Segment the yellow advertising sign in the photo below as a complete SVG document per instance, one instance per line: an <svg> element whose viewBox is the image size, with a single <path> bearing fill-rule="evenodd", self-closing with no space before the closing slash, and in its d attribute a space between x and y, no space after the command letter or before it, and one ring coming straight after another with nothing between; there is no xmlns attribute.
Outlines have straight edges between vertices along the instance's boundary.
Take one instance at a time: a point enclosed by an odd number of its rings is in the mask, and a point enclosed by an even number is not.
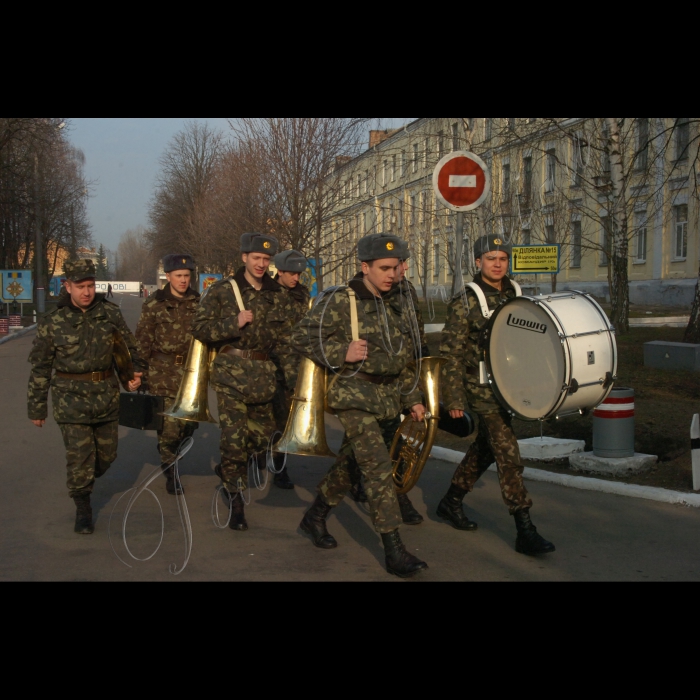
<svg viewBox="0 0 700 700"><path fill-rule="evenodd" d="M512 246L512 253L511 272L514 274L559 274L560 244L555 245L517 246Z"/></svg>

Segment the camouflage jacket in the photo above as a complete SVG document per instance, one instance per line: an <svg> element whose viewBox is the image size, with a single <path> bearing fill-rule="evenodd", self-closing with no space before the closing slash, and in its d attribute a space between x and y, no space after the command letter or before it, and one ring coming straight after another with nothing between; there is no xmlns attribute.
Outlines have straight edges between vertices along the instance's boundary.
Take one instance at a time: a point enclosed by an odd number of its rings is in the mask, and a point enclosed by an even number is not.
<svg viewBox="0 0 700 700"><path fill-rule="evenodd" d="M258 291L249 284L244 275L245 268L241 268L234 276L239 287L246 310L253 311L254 321L240 329L238 322L239 309L229 279L215 283L201 299L192 326L192 335L197 339L219 349L230 347L241 350L250 350L270 355L270 361L251 360L220 353L213 364L211 380L217 389L230 392L245 404L269 403L274 396L276 388L276 366L273 361L273 356L280 339L291 331L294 313L290 296L268 275L264 276L262 289Z"/></svg>
<svg viewBox="0 0 700 700"><path fill-rule="evenodd" d="M399 377L399 381L382 386L356 377L342 378L330 372L328 378L330 387L327 398L329 407L335 410L357 409L373 414L379 419L393 419L404 409L422 402L419 388L412 391L416 372L406 366L413 359L410 353L410 344L407 340L408 323L402 314L401 296L396 287L379 299L372 294L360 279L354 278L349 285L356 292L360 338L368 342L368 358L365 362L346 365L344 361L352 338L349 296L343 288L326 294L294 329L292 341L298 352L320 364L332 367L337 373L342 368L350 372L358 370L369 375ZM385 317L382 311L382 303L387 312ZM322 359L324 351L327 361Z"/></svg>
<svg viewBox="0 0 700 700"><path fill-rule="evenodd" d="M116 376L104 382L77 381L52 375L52 371L75 374L104 371L113 366L113 336L115 330L119 332L129 348L136 371L144 371L147 366L140 353L135 339L124 320L119 307L106 300L104 295L98 294L92 306L84 313L73 305L67 295L60 300L57 309L40 319L29 360L32 365L28 390L28 415L33 421L46 419L49 387L52 391L53 414L57 423L74 424L94 424L118 419L119 405L119 384Z"/></svg>
<svg viewBox="0 0 700 700"><path fill-rule="evenodd" d="M190 288L183 299L174 296L168 284L163 290L159 290L143 304L141 316L135 334L141 354L148 361L149 369L145 377L150 392L156 395L173 397L177 395L184 373L185 363L175 365L175 357L179 355L186 359L191 341L190 326L195 314L199 300L199 294ZM160 354L172 356L170 360L158 358Z"/></svg>
<svg viewBox="0 0 700 700"><path fill-rule="evenodd" d="M275 353L275 361L278 366L277 380L284 383L285 387L291 392L295 389L299 365L301 358L291 345L291 332L280 338ZM309 309L310 295L309 291L303 284L298 284L296 288L290 289L280 285L284 292L292 303L293 314L292 321L292 327L297 325L304 317ZM278 280L278 276L273 279Z"/></svg>
<svg viewBox="0 0 700 700"><path fill-rule="evenodd" d="M467 368L478 371L479 363L484 357L483 350L480 346L480 335L489 323L483 316L479 302L474 292L466 287L464 292L454 297L448 307L447 321L441 339L440 354L449 361L443 366L441 378L441 396L447 410L472 408L476 413L490 413L498 411L501 407L490 387L480 387L478 377L467 373ZM493 309L510 299L515 298L516 293L507 276L503 282L503 291L499 291L482 280L481 275L477 273L473 280L484 291L489 309Z"/></svg>

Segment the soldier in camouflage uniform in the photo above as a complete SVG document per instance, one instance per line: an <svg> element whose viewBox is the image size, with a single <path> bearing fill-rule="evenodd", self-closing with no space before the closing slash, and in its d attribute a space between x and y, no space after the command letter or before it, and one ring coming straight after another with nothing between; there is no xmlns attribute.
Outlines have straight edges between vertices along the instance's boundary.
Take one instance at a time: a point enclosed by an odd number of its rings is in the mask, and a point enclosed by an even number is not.
<svg viewBox="0 0 700 700"><path fill-rule="evenodd" d="M145 302L135 334L142 356L148 361L149 367L143 382L152 394L163 397L166 412L172 408L183 378L191 341L190 326L195 314L199 300L199 294L190 287L195 267L194 261L190 255L168 255L162 260L168 284ZM166 478L166 491L173 496L184 493L181 483L175 478L173 465L178 449L183 440L192 436L199 424L165 417L162 428L158 433L158 447L163 471Z"/></svg>
<svg viewBox="0 0 700 700"><path fill-rule="evenodd" d="M196 339L220 349L211 371L211 384L217 394L221 432L221 463L216 472L232 496L230 528L242 532L248 529L241 492L248 486L248 458L266 450L276 429L272 404L276 389L276 368L272 356L279 339L290 333L293 314L290 298L267 272L273 255L277 253L278 243L274 237L258 234L244 234L241 239L243 265L233 277L239 288L245 310L240 310L230 279L215 283L200 302L192 327L192 334Z"/></svg>
<svg viewBox="0 0 700 700"><path fill-rule="evenodd" d="M279 341L274 353L274 360L278 367L276 375L277 388L273 404L276 425L279 432L284 433L290 411L291 401L296 386L300 357L291 346L291 335L284 335ZM309 290L299 281L302 273L306 270L308 262L301 252L289 250L277 254L272 260L278 271L274 279L288 296L293 310L291 325L296 325L305 315L309 308L310 297ZM273 481L274 485L282 489L292 490L294 486L289 477L284 455L275 454L275 473Z"/></svg>
<svg viewBox="0 0 700 700"><path fill-rule="evenodd" d="M402 520L395 489L387 441L395 433L401 408L410 408L414 420L423 420L425 413L418 389L404 395L400 392L410 390L415 375L406 367L411 358L405 337L408 331L407 320L403 317L400 296L394 291L402 241L395 237L372 234L361 239L358 245L358 256L362 264L362 279L353 279L348 286L356 293L360 340L353 341L351 318L351 297L345 289L337 289L328 300L321 299L294 330L293 341L297 351L334 371L327 395L328 406L335 412L346 431L340 456L318 488L318 495L301 522L300 528L310 536L317 547L331 549L337 546L336 540L327 532L326 520L332 507L337 506L351 486L347 455L352 450L364 479L373 523L384 544L388 572L403 577L409 577L426 568L426 564L406 551L398 532Z"/></svg>
<svg viewBox="0 0 700 700"><path fill-rule="evenodd" d="M126 388L130 391L138 390L146 364L141 358L135 340L123 318L119 307L106 300L105 295L95 293L95 265L91 259L65 263L66 294L61 296L57 308L40 319L29 360L32 365L28 390L28 418L38 427L43 427L47 416L48 393L51 388L54 418L60 427L66 449L69 494L76 504L75 533L91 535L94 531L90 499L95 479L105 474L117 456L119 401L119 384L112 367L115 331L121 336L130 350L136 373Z"/></svg>
<svg viewBox="0 0 700 700"><path fill-rule="evenodd" d="M511 417L498 402L491 388L479 384L479 364L484 358L484 339L488 321L483 316L478 298L472 289L466 288L451 301L440 348L441 355L449 360L442 370L441 391L445 406L453 418L460 418L468 407L479 416L478 435L454 474L451 487L438 506L437 514L459 530L474 531L478 526L464 515L462 502L467 493L472 491L477 481L493 462L497 464L499 481L504 502L515 519L517 532L516 551L526 554L542 554L555 551L554 545L540 536L530 520L529 511L532 504L523 482L523 467ZM517 295L507 275L511 249L495 234L478 239L474 252L479 270L473 281L483 290L490 311Z"/></svg>

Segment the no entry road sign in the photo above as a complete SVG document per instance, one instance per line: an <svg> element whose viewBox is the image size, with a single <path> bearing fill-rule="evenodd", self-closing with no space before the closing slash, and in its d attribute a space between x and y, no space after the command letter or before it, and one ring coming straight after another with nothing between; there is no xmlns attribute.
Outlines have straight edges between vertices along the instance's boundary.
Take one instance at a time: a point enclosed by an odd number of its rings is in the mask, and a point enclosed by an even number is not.
<svg viewBox="0 0 700 700"><path fill-rule="evenodd" d="M458 212L470 211L480 206L486 199L490 193L491 183L490 174L484 161L474 154L466 151L459 151L450 154L442 159L438 164L433 174L433 184L437 197L447 207Z"/></svg>
<svg viewBox="0 0 700 700"><path fill-rule="evenodd" d="M560 244L554 244L552 245L518 246L512 246L512 255L511 272L514 274L559 274L559 262Z"/></svg>

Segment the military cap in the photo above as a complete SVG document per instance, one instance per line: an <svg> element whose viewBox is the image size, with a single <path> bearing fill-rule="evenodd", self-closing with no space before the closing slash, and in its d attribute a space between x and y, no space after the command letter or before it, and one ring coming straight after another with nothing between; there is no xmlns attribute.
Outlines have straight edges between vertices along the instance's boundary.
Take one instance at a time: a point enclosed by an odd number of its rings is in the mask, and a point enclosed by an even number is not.
<svg viewBox="0 0 700 700"><path fill-rule="evenodd" d="M411 254L408 242L401 240L402 248L400 252L399 258L403 261L410 259Z"/></svg>
<svg viewBox="0 0 700 700"><path fill-rule="evenodd" d="M380 259L391 258L400 258L400 254L405 250L406 246L405 242L401 239L393 235L369 234L360 239L358 243L358 257L361 262L367 262Z"/></svg>
<svg viewBox="0 0 700 700"><path fill-rule="evenodd" d="M184 254L169 254L164 257L163 264L164 272L168 273L180 270L189 270L193 272L195 271L195 264L192 256Z"/></svg>
<svg viewBox="0 0 700 700"><path fill-rule="evenodd" d="M279 243L275 237L258 233L246 233L241 236L240 249L242 253L260 253L272 256L276 255L279 247Z"/></svg>
<svg viewBox="0 0 700 700"><path fill-rule="evenodd" d="M91 278L96 279L96 269L93 260L87 259L82 259L75 261L69 261L64 264L64 278L72 282L79 282Z"/></svg>
<svg viewBox="0 0 700 700"><path fill-rule="evenodd" d="M289 250L277 254L273 259L273 263L278 270L293 273L303 273L306 269L308 264L307 260L303 254L295 250Z"/></svg>
<svg viewBox="0 0 700 700"><path fill-rule="evenodd" d="M496 234L490 234L492 235L483 236L477 240L474 246L474 255L475 259L481 258L483 254L490 252L497 252L501 251L506 253L510 258L511 254L511 244L506 242L504 236Z"/></svg>

